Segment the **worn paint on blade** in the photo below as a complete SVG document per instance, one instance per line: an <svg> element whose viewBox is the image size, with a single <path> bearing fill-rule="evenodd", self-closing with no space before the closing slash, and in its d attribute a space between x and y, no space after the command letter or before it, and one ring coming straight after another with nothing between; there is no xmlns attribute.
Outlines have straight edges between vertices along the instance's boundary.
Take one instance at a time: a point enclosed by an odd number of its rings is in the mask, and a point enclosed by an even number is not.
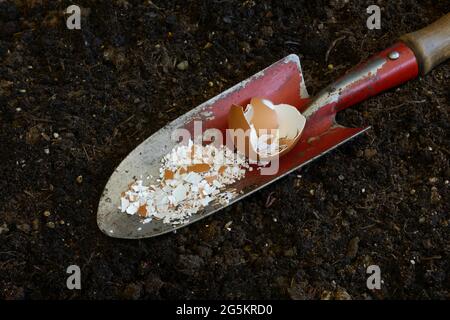
<svg viewBox="0 0 450 320"><path fill-rule="evenodd" d="M382 58L377 58L368 63L359 69L349 73L331 85L320 91L316 98L313 99L307 109L303 113L306 118L308 118L317 111L323 107L338 101L341 94L344 90L358 82L372 76L376 75L378 70L380 70L387 61L386 59Z"/></svg>

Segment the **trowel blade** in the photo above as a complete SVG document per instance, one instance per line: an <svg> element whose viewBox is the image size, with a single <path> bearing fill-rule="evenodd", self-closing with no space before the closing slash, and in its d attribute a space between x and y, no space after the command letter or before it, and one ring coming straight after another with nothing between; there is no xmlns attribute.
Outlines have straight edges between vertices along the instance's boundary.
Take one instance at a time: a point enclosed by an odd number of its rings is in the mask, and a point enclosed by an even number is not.
<svg viewBox="0 0 450 320"><path fill-rule="evenodd" d="M171 138L174 131L181 128L187 129L194 135L194 121L201 121L203 131L210 128L216 128L224 131L227 126L227 115L232 104L245 105L255 96L264 97L276 103L286 103L296 106L301 112L309 101L298 56L294 55L288 56L183 115L158 131L142 143L126 157L113 173L108 182L101 197L97 214L97 222L100 229L106 234L112 237L135 239L152 237L166 233L188 225L214 213L226 206L217 203L213 203L190 218L188 222L178 225L167 224L154 219L148 223L144 224L141 218L136 215L131 216L121 212L118 208L120 204L120 194L127 189L129 184L138 179L142 179L145 184L157 184L156 180L159 176L159 171L161 160L177 143ZM227 206L239 200L324 154L339 145L363 132L366 128L346 128L338 126L326 127L318 135L317 130L308 130L308 126L317 127L314 123L307 123L299 143L293 149L279 160L279 170L273 175L261 175L257 169L247 173L246 177L231 186L240 192L237 197L231 200ZM315 132L313 136L307 132Z"/></svg>

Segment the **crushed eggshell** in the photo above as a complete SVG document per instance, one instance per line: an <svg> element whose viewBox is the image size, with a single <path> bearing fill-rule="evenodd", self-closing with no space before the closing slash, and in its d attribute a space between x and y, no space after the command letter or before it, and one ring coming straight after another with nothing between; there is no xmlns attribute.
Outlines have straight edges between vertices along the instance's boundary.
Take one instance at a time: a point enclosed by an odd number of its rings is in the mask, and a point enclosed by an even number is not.
<svg viewBox="0 0 450 320"><path fill-rule="evenodd" d="M229 185L243 178L249 166L243 154L233 152L225 146L216 147L212 144L204 146L189 141L187 145L176 146L161 161L159 185L144 186L142 180L138 180L128 186L128 190L121 194L119 211L132 215L138 214L144 223L148 223L154 219L174 225L185 223L191 216L215 201L222 205L226 204L238 194L233 191L225 188Z"/></svg>
<svg viewBox="0 0 450 320"><path fill-rule="evenodd" d="M275 105L270 100L259 98L252 98L245 110L241 106L235 105L231 106L228 116L228 128L234 130L234 146L252 160L257 160L257 158L264 160L283 155L293 148L298 141L305 126L306 118L293 106L286 104L281 104ZM237 142L236 133L240 129L247 133L242 141Z"/></svg>

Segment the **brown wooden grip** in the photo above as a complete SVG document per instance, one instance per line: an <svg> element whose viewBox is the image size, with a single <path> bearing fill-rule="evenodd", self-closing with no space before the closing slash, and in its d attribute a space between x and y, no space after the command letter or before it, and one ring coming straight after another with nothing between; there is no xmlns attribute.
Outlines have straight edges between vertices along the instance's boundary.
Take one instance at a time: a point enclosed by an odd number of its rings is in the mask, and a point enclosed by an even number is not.
<svg viewBox="0 0 450 320"><path fill-rule="evenodd" d="M415 32L409 33L401 37L400 40L406 43L414 52L418 61L421 74L424 75L433 69L437 65L450 58L450 13L447 14L428 26Z"/></svg>

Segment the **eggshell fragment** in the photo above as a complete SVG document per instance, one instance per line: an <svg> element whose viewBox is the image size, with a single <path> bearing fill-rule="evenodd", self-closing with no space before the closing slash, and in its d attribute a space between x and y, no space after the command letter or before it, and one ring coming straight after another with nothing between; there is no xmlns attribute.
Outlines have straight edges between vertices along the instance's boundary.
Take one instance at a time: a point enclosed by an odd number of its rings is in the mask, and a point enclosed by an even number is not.
<svg viewBox="0 0 450 320"><path fill-rule="evenodd" d="M279 129L279 136L288 139L295 139L303 129L306 123L306 119L295 107L285 104L279 104L275 109L280 125L278 129Z"/></svg>
<svg viewBox="0 0 450 320"><path fill-rule="evenodd" d="M279 125L276 111L273 104L270 101L258 98L252 98L250 103L247 107L251 113L251 118L249 119L247 118L249 123L251 123L257 131L258 135L260 134L260 130L265 130L278 129Z"/></svg>
<svg viewBox="0 0 450 320"><path fill-rule="evenodd" d="M245 115L243 108L240 106L233 104L230 109L228 116L228 127L231 129L241 129L245 131L250 130L250 125L248 120Z"/></svg>
<svg viewBox="0 0 450 320"><path fill-rule="evenodd" d="M189 172L185 178L184 176L184 180L187 182L192 183L190 184L197 185L203 179L201 175L195 172Z"/></svg>
<svg viewBox="0 0 450 320"><path fill-rule="evenodd" d="M228 125L229 129L238 130L242 130L242 134L249 132L251 129L248 119L247 119L243 109L241 106L235 105L233 104L230 109L228 116ZM237 147L238 151L246 155L248 158L254 158L249 155L255 155L256 153L252 150L250 150L249 136L245 134L245 138L243 144L238 142L238 138L233 135L233 145ZM251 117L248 114L247 117Z"/></svg>
<svg viewBox="0 0 450 320"><path fill-rule="evenodd" d="M176 204L177 204L185 199L188 191L184 185L183 184L179 184L173 191L172 196L174 197L175 203Z"/></svg>
<svg viewBox="0 0 450 320"><path fill-rule="evenodd" d="M280 150L279 156L283 155L292 149L296 144L300 138L302 132L305 126L306 122L306 118L299 112L297 108L287 104L281 104L276 106L275 110L277 114L280 123L279 130L279 141L280 149L283 145L287 146Z"/></svg>
<svg viewBox="0 0 450 320"><path fill-rule="evenodd" d="M205 163L197 163L199 164L194 164L189 166L188 165L187 172L195 172L197 173L206 172L210 170L210 165Z"/></svg>
<svg viewBox="0 0 450 320"><path fill-rule="evenodd" d="M236 105L232 105L228 116L228 121L229 129L239 130L240 129L248 133L245 137L245 149L242 144L236 143L236 137L234 143L238 150L243 153L249 158L254 160L256 155L261 160L267 160L276 156L281 156L293 148L298 141L306 123L306 118L293 106L285 104L274 105L270 100L259 98L252 98L245 110L240 106Z"/></svg>
<svg viewBox="0 0 450 320"><path fill-rule="evenodd" d="M164 179L166 180L170 180L174 178L174 172L170 170L167 170L167 168L164 172Z"/></svg>
<svg viewBox="0 0 450 320"><path fill-rule="evenodd" d="M146 205L143 205L138 208L138 212L139 216L143 218L147 216L147 212Z"/></svg>

